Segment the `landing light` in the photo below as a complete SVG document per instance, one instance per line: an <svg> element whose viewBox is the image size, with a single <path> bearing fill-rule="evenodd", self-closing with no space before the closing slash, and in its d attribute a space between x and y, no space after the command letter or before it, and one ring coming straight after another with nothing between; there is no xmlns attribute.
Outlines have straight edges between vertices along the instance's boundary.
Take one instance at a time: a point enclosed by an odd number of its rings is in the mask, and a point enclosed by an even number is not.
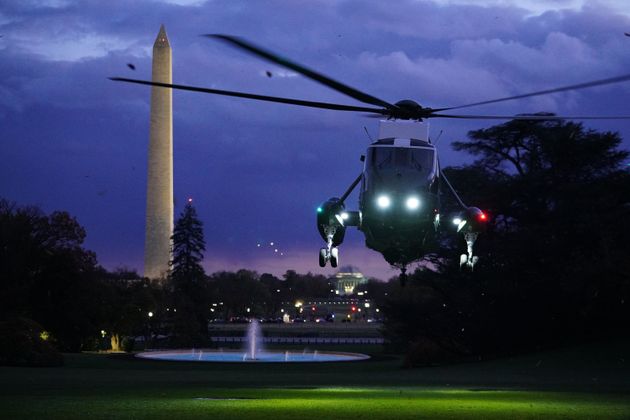
<svg viewBox="0 0 630 420"><path fill-rule="evenodd" d="M419 208L420 204L420 200L416 197L409 197L406 201L406 207L410 210L415 210Z"/></svg>
<svg viewBox="0 0 630 420"><path fill-rule="evenodd" d="M347 220L349 218L349 214L347 212L343 212L342 214L341 212L341 216L340 214L342 220Z"/></svg>
<svg viewBox="0 0 630 420"><path fill-rule="evenodd" d="M380 208L385 209L387 208L391 205L391 201L389 197L384 195L382 195L377 198L377 204Z"/></svg>
<svg viewBox="0 0 630 420"><path fill-rule="evenodd" d="M458 225L462 222L462 219L457 217L453 219L453 224Z"/></svg>

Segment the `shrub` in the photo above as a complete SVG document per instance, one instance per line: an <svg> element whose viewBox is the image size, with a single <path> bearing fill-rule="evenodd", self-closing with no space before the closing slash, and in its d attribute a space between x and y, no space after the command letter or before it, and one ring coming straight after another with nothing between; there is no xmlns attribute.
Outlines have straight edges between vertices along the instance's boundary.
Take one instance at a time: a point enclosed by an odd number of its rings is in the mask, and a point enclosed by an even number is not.
<svg viewBox="0 0 630 420"><path fill-rule="evenodd" d="M32 320L24 318L14 318L9 320L0 321L0 365L11 366L38 366L40 367L59 366L63 364L63 357L59 351L53 346L53 339L48 332L44 330L42 326Z"/></svg>

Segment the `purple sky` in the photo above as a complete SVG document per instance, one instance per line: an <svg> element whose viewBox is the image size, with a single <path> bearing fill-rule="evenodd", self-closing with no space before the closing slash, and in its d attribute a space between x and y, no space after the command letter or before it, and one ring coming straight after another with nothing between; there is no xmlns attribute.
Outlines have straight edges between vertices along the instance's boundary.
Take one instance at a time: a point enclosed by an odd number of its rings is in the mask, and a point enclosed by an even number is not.
<svg viewBox="0 0 630 420"><path fill-rule="evenodd" d="M173 82L257 93L350 104L358 103L311 81L198 35L211 32L242 36L338 80L390 102L409 98L431 107L450 106L630 73L630 7L625 1L532 0L526 1L400 1L395 8L383 1L190 1L142 1L2 0L0 10L0 196L24 204L40 205L47 213L60 208L75 215L88 232L87 244L107 269L124 266L142 270L150 88L107 81L109 75L150 79L151 48L161 23L165 24L173 50ZM207 246L205 270L248 268L281 275L288 268L332 275L334 269L317 267L317 252L322 243L315 227L315 208L326 198L341 194L362 169L359 157L369 143L363 127L375 136L378 122L352 113L315 110L183 92L174 92L174 149L176 213L180 212L187 198L192 197L205 227ZM470 109L470 113L507 114L547 111L563 114L630 115L630 83ZM341 262L358 266L366 275L387 278L396 274L378 254L364 248L362 234L352 229L341 251ZM460 122L431 120L432 134L444 130L440 145L443 166L471 162L469 157L452 152L449 142L465 138L467 130L492 126L494 121ZM622 121L585 122L587 127L617 131L630 140L630 123ZM132 72L125 63L133 63L137 70Z"/></svg>

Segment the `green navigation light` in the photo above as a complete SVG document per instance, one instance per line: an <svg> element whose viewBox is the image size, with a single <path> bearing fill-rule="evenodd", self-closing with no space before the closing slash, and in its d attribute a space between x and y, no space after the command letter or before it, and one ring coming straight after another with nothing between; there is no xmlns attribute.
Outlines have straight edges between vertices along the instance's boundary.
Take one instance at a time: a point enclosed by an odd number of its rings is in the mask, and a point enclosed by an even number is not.
<svg viewBox="0 0 630 420"><path fill-rule="evenodd" d="M320 207L317 208L317 213L322 213L323 211L324 210Z"/></svg>

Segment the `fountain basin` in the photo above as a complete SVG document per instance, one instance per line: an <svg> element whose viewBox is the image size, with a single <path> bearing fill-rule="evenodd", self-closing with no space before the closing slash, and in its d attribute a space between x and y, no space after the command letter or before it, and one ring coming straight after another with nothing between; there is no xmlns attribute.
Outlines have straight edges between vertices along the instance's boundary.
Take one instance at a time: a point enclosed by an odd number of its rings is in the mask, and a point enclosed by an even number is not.
<svg viewBox="0 0 630 420"><path fill-rule="evenodd" d="M254 359L246 352L241 351L201 350L189 350L175 350L143 352L136 355L136 357L153 360L179 361L192 362L207 362L270 363L306 363L329 362L346 362L364 360L371 358L368 355L357 353L319 351L311 352L267 351L256 352Z"/></svg>

